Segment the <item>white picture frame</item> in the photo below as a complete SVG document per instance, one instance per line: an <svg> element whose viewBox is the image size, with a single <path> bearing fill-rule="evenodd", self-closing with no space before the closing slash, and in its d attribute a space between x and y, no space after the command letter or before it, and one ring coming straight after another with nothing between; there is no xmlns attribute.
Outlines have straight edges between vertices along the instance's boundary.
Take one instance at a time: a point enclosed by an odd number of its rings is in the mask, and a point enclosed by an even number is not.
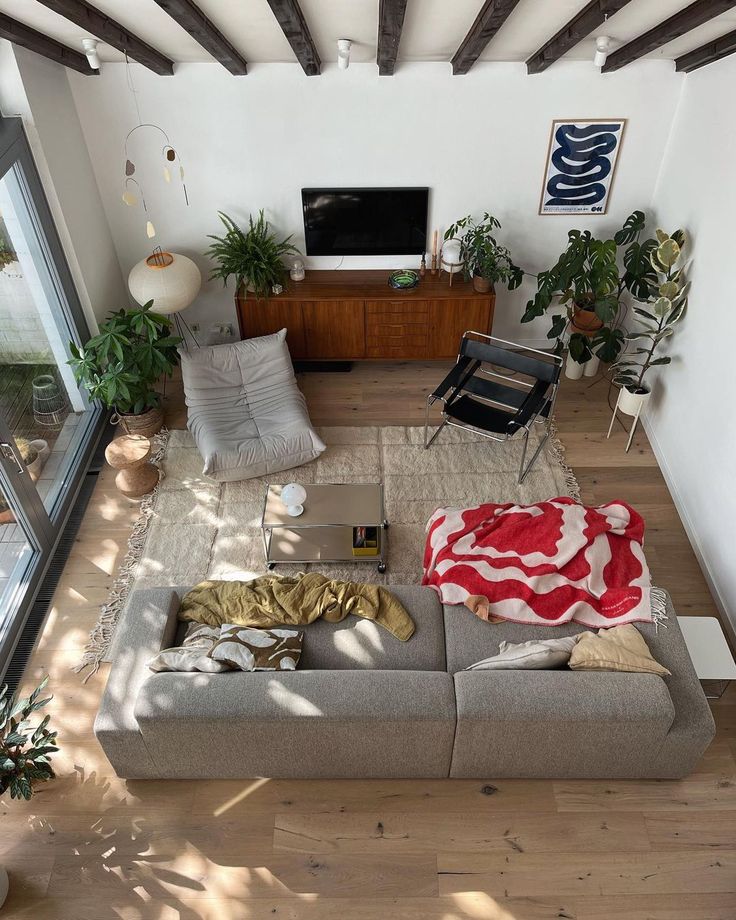
<svg viewBox="0 0 736 920"><path fill-rule="evenodd" d="M627 120L623 118L605 119L554 119L550 132L539 209L539 215L572 214L606 215Z"/></svg>

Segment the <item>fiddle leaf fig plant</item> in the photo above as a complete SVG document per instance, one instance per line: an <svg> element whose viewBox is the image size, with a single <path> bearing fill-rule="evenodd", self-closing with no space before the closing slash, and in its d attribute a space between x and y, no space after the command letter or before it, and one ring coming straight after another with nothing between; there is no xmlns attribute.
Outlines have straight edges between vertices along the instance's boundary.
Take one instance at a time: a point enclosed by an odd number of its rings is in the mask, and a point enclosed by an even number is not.
<svg viewBox="0 0 736 920"><path fill-rule="evenodd" d="M271 292L274 284L283 282L286 272L283 257L289 254L298 254L299 250L291 244L292 235L280 240L272 231L262 208L255 221L251 215L247 231L243 231L226 213L217 212L226 230L224 236L208 235L213 242L206 252L207 256L217 263L210 276L210 280L221 278L225 286L231 276L235 277L237 292L243 287L251 290L260 298L267 297Z"/></svg>
<svg viewBox="0 0 736 920"><path fill-rule="evenodd" d="M658 228L649 253L652 280L648 286L647 297L638 299L642 306L634 306L633 313L639 328L626 334L627 350L623 357L614 367L614 383L640 394L649 391L644 383L645 377L651 367L667 365L672 361L670 356L656 357L657 351L662 343L673 334L675 325L683 319L687 308L690 284L685 278L685 269L681 265L682 254L686 244L686 238L683 230L677 230L670 235Z"/></svg>
<svg viewBox="0 0 736 920"><path fill-rule="evenodd" d="M168 317L152 312L153 300L141 307L131 310L122 309L111 314L108 320L100 324L99 333L81 347L70 341L69 346L72 356L69 362L76 380L86 388L93 399L98 399L107 407L124 414L140 414L159 405L159 397L153 387L163 375L170 376L178 361L177 347L182 338L170 335L170 322Z"/></svg>
<svg viewBox="0 0 736 920"><path fill-rule="evenodd" d="M31 799L33 792L33 784L53 778L54 772L51 766L51 756L59 749L56 745L57 732L48 730L49 716L45 716L35 727L30 724L31 717L49 703L52 697L40 698L48 682L48 675L27 698L18 698L9 692L6 684L0 690L0 794L10 791L11 798Z"/></svg>
<svg viewBox="0 0 736 920"><path fill-rule="evenodd" d="M498 243L493 232L501 227L500 221L489 213L485 212L481 221L476 221L471 214L453 223L444 233L444 240L456 239L460 242L461 254L466 280L470 280L474 274L484 278L493 284L502 283L511 291L519 286L523 278L523 270L514 264L510 250Z"/></svg>
<svg viewBox="0 0 736 920"><path fill-rule="evenodd" d="M569 230L567 247L552 267L537 276L537 293L527 304L521 323L527 323L562 305L566 312L553 314L548 338L556 340L558 353L563 348L562 338L570 323L573 329L569 341L569 354L575 362L584 363L595 355L607 363L615 361L625 344L625 337L619 321L624 296L627 292L635 297L646 297L657 275L649 257L657 244L654 240L639 241L647 220L643 211L633 211L612 239L602 240L593 237L590 231ZM577 325L583 322L585 316L585 327Z"/></svg>

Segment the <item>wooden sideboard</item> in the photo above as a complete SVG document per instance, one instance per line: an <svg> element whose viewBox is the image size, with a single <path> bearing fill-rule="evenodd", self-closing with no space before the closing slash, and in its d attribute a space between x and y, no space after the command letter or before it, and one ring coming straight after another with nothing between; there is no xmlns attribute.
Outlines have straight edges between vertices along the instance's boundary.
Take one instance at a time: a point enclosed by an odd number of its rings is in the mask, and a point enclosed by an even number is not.
<svg viewBox="0 0 736 920"><path fill-rule="evenodd" d="M259 300L250 294L235 298L241 337L246 338L273 333L284 327L288 330L287 339L292 358L304 360L358 360L365 359L422 360L455 358L463 331L491 332L496 294L477 294L471 284L455 278L451 287L448 276L427 274L416 288L406 291L393 290L388 284L389 270L351 271L325 271L313 270L300 282L291 282L282 294Z"/></svg>

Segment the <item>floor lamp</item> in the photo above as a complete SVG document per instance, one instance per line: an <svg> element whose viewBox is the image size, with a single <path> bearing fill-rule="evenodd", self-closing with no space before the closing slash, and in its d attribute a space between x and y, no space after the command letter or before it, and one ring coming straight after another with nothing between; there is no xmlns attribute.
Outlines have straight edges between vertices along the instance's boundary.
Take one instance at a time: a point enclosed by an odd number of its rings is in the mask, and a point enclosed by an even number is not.
<svg viewBox="0 0 736 920"><path fill-rule="evenodd" d="M128 277L128 286L132 296L141 306L153 300L153 310L157 313L173 317L174 324L185 348L189 348L187 335L196 347L199 344L192 330L180 313L194 301L201 287L201 274L195 263L190 259L182 255L164 251L157 247L152 254L134 266Z"/></svg>

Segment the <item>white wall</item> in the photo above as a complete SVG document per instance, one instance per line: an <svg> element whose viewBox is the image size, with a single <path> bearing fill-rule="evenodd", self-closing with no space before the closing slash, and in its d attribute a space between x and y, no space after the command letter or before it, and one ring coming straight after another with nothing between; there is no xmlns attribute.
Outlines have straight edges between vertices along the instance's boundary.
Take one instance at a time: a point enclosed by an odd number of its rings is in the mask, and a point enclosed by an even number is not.
<svg viewBox="0 0 736 920"><path fill-rule="evenodd" d="M96 321L126 302L127 290L123 282L109 226L101 203L98 189L67 78L68 69L0 39L0 109L5 116L21 115L25 130L88 323L94 330Z"/></svg>
<svg viewBox="0 0 736 920"><path fill-rule="evenodd" d="M655 194L658 223L670 232L681 225L689 232L692 288L688 312L668 346L674 362L660 371L645 422L646 427L716 600L736 630L736 444L736 410L733 403L735 334L733 221L736 210L736 124L723 110L724 97L736 80L736 59L729 58L688 75Z"/></svg>
<svg viewBox="0 0 736 920"><path fill-rule="evenodd" d="M133 157L143 179L148 210L158 232L155 242L194 258L207 278L206 234L219 232L218 208L241 220L262 206L277 228L303 245L300 191L302 186L343 185L428 185L431 191L430 226L442 229L469 211L491 210L503 221L502 239L511 246L520 264L532 272L548 266L563 249L568 228L589 224L601 233L612 232L632 209L649 205L682 81L667 61L645 61L612 75L600 76L589 62L560 63L541 76L529 77L521 64L477 64L467 76L452 78L448 64L403 65L393 78L378 78L375 65L353 65L344 73L329 65L320 77L306 78L295 65L256 65L246 77L234 78L217 64L178 65L176 77L157 77L138 65L132 69L143 121L155 121L166 130L184 162L191 207L185 207L179 185L163 181L156 139L135 144ZM629 119L607 217L537 216L538 204L551 121L555 117L621 117ZM125 135L137 122L123 64L105 64L98 78L70 73L69 78L123 272L150 252L143 214L121 203ZM519 327L518 321L533 284L529 282L515 293L499 293L495 331L502 336L541 344L549 325ZM207 285L186 318L201 322L204 333L213 322L233 322L232 287L225 291L219 283ZM343 267L371 267L408 261L345 259ZM312 267L336 267L338 259L313 259Z"/></svg>

